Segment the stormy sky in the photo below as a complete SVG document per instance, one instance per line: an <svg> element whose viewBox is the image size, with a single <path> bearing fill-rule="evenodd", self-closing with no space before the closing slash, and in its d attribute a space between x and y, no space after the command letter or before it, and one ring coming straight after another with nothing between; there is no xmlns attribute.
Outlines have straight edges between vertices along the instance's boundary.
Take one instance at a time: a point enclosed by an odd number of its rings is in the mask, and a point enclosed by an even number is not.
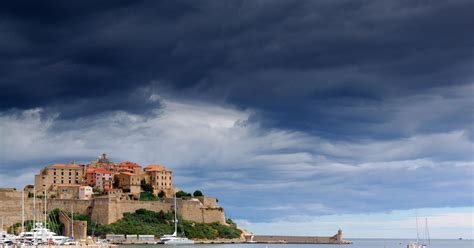
<svg viewBox="0 0 474 248"><path fill-rule="evenodd" d="M474 93L474 1L447 1L276 1L119 1L106 2L88 1L13 1L0 6L0 187L21 187L33 181L33 176L41 168L55 162L88 162L105 151L113 161L134 161L144 165L158 162L174 170L176 186L189 191L199 189L218 198L229 216L248 229L263 233L277 233L282 224L291 234L332 233L345 224L350 235L365 237L373 227L364 222L369 218L376 227L383 218L398 218L381 237L410 236L414 209L435 220L434 233L446 236L472 235L474 195L473 191Z"/></svg>

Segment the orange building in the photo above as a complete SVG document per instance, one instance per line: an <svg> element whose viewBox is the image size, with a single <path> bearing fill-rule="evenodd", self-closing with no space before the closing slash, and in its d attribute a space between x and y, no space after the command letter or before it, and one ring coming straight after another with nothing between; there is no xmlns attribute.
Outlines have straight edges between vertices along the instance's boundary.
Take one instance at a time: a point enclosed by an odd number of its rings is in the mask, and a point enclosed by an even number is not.
<svg viewBox="0 0 474 248"><path fill-rule="evenodd" d="M172 196L174 191L173 189L172 176L172 171L161 165L157 165L153 164L144 167L144 172L148 175L150 176L150 182L152 186L154 189L154 194L157 194L162 191L168 196Z"/></svg>
<svg viewBox="0 0 474 248"><path fill-rule="evenodd" d="M114 173L110 171L103 168L88 168L86 171L86 184L98 190L106 192L110 191L112 188L113 181L113 177Z"/></svg>
<svg viewBox="0 0 474 248"><path fill-rule="evenodd" d="M84 165L72 164L55 164L46 167L41 170L40 174L35 175L35 186L37 192L50 191L56 191L56 185L75 185L83 183L84 173Z"/></svg>
<svg viewBox="0 0 474 248"><path fill-rule="evenodd" d="M115 179L117 187L122 189L124 193L128 193L133 194L133 195L138 197L140 195L141 189L141 181L144 180L149 183L149 176L146 174L136 174L128 172L121 172L116 174L115 175Z"/></svg>
<svg viewBox="0 0 474 248"><path fill-rule="evenodd" d="M141 166L136 163L131 162L127 161L128 162L123 162L116 164L115 165L115 171L113 172L128 172L136 174L138 174L142 173L142 171Z"/></svg>

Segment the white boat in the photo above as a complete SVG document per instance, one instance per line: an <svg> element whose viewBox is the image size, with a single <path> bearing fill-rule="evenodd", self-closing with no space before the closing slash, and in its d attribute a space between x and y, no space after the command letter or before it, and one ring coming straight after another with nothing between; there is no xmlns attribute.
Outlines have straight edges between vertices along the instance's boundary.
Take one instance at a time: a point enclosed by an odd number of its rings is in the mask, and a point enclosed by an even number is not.
<svg viewBox="0 0 474 248"><path fill-rule="evenodd" d="M416 243L409 243L407 246L407 248L426 248L428 247L424 244L420 244L419 242L414 242Z"/></svg>
<svg viewBox="0 0 474 248"><path fill-rule="evenodd" d="M4 246L13 245L15 243L16 237L16 236L9 234L5 231L4 230L0 230L0 246Z"/></svg>
<svg viewBox="0 0 474 248"><path fill-rule="evenodd" d="M159 243L169 245L189 245L194 244L194 241L189 239L185 237L179 237L177 234L177 226L178 222L177 215L177 208L176 193L174 196L174 233L170 235L164 235L160 237L160 241L157 242Z"/></svg>
<svg viewBox="0 0 474 248"><path fill-rule="evenodd" d="M425 218L425 242L426 240L428 244L427 244L420 242L420 237L418 228L418 215L417 213L416 220L417 237L417 241L415 242L411 242L407 244L407 248L429 248L430 244L430 238L429 234L428 223L427 218Z"/></svg>
<svg viewBox="0 0 474 248"><path fill-rule="evenodd" d="M70 240L70 237L62 236L60 236L55 233L44 227L42 223L36 223L35 228L28 232L24 232L20 233L18 239L20 242L33 244L59 244L59 245L63 244L67 241Z"/></svg>
<svg viewBox="0 0 474 248"><path fill-rule="evenodd" d="M0 228L0 246L5 246L14 245L12 244L16 242L16 236L8 233L7 231L3 230L4 222L2 216L2 220Z"/></svg>
<svg viewBox="0 0 474 248"><path fill-rule="evenodd" d="M160 239L160 243L168 245L189 245L194 244L194 241L189 239L185 237L180 237L174 234L170 235L163 235Z"/></svg>

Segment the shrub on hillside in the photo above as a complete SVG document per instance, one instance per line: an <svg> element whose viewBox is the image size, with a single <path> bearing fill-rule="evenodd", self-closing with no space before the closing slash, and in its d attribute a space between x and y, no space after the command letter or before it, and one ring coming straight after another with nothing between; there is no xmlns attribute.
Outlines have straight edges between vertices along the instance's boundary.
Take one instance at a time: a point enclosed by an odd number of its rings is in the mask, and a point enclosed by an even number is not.
<svg viewBox="0 0 474 248"><path fill-rule="evenodd" d="M196 190L193 194L194 197L198 197L203 196L203 194L200 190Z"/></svg>

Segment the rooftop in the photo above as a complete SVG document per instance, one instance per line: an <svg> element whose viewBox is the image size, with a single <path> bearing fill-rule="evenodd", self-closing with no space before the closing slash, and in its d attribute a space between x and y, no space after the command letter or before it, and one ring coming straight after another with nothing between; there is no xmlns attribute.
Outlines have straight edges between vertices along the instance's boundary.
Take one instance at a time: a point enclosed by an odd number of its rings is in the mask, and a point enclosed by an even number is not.
<svg viewBox="0 0 474 248"><path fill-rule="evenodd" d="M94 168L94 172L96 173L107 174L112 174L114 173L110 171L103 168Z"/></svg>
<svg viewBox="0 0 474 248"><path fill-rule="evenodd" d="M75 184L60 184L56 185L57 187L68 188L73 188L80 187L83 185Z"/></svg>
<svg viewBox="0 0 474 248"><path fill-rule="evenodd" d="M59 168L76 169L82 169L82 166L81 165L73 164L54 164L47 167L50 168Z"/></svg>
<svg viewBox="0 0 474 248"><path fill-rule="evenodd" d="M169 170L165 167L161 165L151 164L152 165L148 165L144 167L144 170L147 171L171 171Z"/></svg>
<svg viewBox="0 0 474 248"><path fill-rule="evenodd" d="M127 161L128 162L123 162L116 164L116 166L131 167L142 167L138 164L133 162Z"/></svg>
<svg viewBox="0 0 474 248"><path fill-rule="evenodd" d="M130 176L136 176L139 174L136 174L128 172L120 172L120 174L124 174Z"/></svg>

